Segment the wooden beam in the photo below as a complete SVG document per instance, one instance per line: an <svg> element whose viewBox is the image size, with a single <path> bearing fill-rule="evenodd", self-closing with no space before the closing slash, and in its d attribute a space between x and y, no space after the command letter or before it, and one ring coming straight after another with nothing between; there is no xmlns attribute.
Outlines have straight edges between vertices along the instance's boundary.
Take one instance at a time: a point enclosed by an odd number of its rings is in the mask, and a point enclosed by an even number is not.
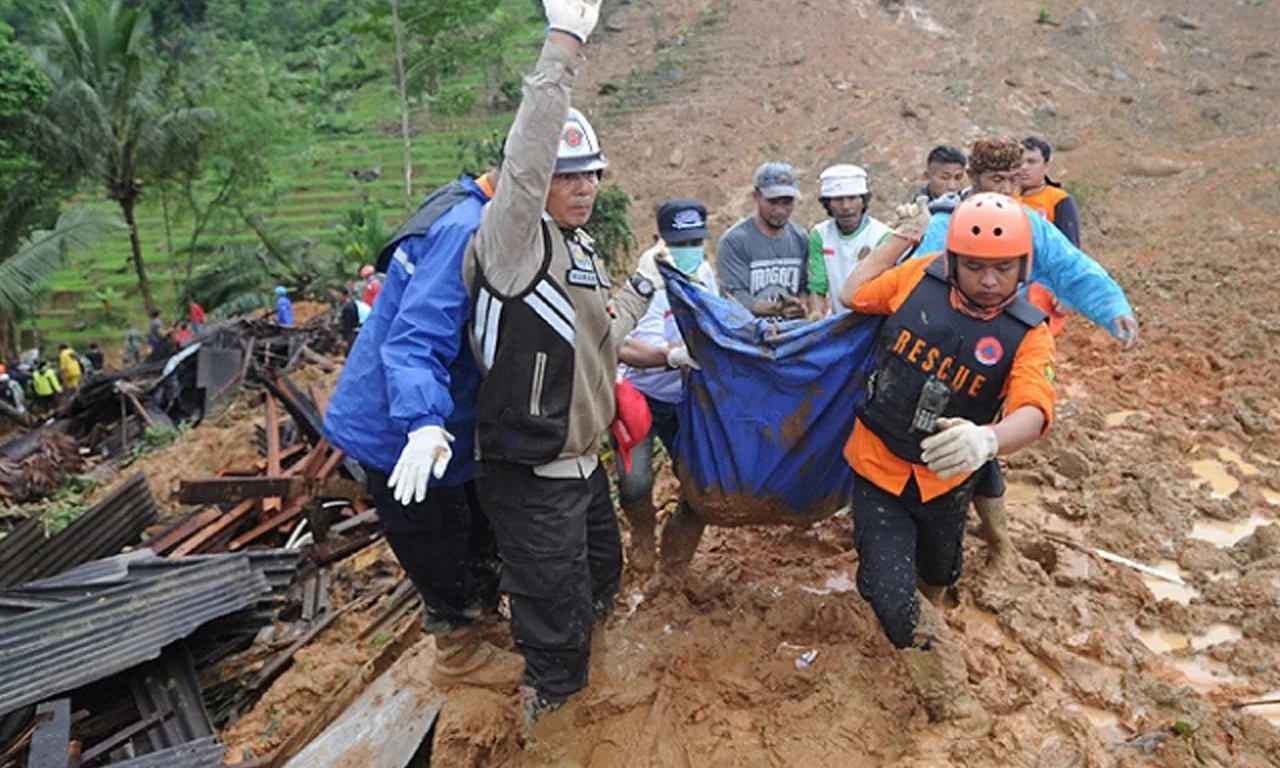
<svg viewBox="0 0 1280 768"><path fill-rule="evenodd" d="M277 477L230 477L180 481L179 501L189 504L236 503L270 497L290 498L304 496L353 499L366 497L366 491L360 484L344 478L319 476L311 477L286 475ZM340 460L340 451L335 451L319 472L332 471Z"/></svg>
<svg viewBox="0 0 1280 768"><path fill-rule="evenodd" d="M169 550L177 546L186 539L217 520L223 513L215 507L210 507L198 511L180 525L163 532L159 536L143 544L157 554L163 555Z"/></svg>
<svg viewBox="0 0 1280 768"><path fill-rule="evenodd" d="M281 449L279 435L279 416L278 409L275 399L268 394L265 401L265 414L267 457L267 475L272 476L279 476L282 472ZM281 499L277 497L268 497L263 500L262 507L264 516L269 516L281 509Z"/></svg>
<svg viewBox="0 0 1280 768"><path fill-rule="evenodd" d="M243 502L197 533L177 548L169 557L174 558L181 557L196 551L201 547L235 524L247 517L257 508L257 499L251 499Z"/></svg>

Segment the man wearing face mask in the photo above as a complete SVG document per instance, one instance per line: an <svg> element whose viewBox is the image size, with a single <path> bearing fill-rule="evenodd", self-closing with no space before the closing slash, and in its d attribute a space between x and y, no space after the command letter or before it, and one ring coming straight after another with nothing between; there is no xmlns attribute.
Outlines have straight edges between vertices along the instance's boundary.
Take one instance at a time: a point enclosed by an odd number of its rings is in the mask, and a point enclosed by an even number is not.
<svg viewBox="0 0 1280 768"><path fill-rule="evenodd" d="M598 269L590 238L580 229L591 216L601 174L608 165L591 124L569 102L581 59L578 53L598 20L599 0L543 0L550 30L533 72L525 77L523 98L507 140L502 179L464 256L464 278L472 297L471 343L484 378L477 401L478 488L481 505L493 527L503 565L500 588L510 595L512 634L526 663L520 698L528 725L586 685L593 625L608 615L622 576L621 538L605 471L597 461L602 438L615 417L617 352L663 282L655 264L661 249L651 249L642 256L636 272L611 299L608 276Z"/></svg>
<svg viewBox="0 0 1280 768"><path fill-rule="evenodd" d="M683 368L699 368L686 349L664 290L658 293L619 353L620 371L645 398L652 416L652 426L648 434L630 453L628 469L620 451L616 453L620 502L631 531L630 564L640 572L652 571L655 559L655 508L652 495L653 480L652 461L654 438L660 439L669 454L674 455L679 406L683 398ZM706 207L694 199L678 198L662 203L657 212L658 233L668 250L677 269L712 293L718 293L714 271L705 259L704 243L708 236Z"/></svg>

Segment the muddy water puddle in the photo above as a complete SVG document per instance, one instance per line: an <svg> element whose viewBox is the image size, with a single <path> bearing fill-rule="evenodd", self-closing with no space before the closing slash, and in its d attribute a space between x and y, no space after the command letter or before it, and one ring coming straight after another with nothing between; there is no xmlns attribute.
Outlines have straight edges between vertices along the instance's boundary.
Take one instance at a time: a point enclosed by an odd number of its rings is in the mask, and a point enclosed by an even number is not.
<svg viewBox="0 0 1280 768"><path fill-rule="evenodd" d="M1239 452L1223 447L1216 450L1217 459L1209 458L1201 459L1191 462L1190 467L1196 478L1191 484L1196 487L1209 487L1212 498L1221 499L1228 498L1239 490L1240 481L1228 471L1227 464L1234 465L1243 477L1248 478L1256 476L1259 470L1255 464L1248 462Z"/></svg>
<svg viewBox="0 0 1280 768"><path fill-rule="evenodd" d="M1170 600L1183 605L1189 605L1192 599L1199 596L1199 591L1190 585L1176 583L1172 581L1144 574L1141 578L1148 588L1158 600ZM1154 564L1156 569L1173 577L1182 578L1182 572L1176 561L1164 560Z"/></svg>
<svg viewBox="0 0 1280 768"><path fill-rule="evenodd" d="M1241 540L1251 535L1261 526L1275 524L1276 520L1254 512L1247 519L1235 521L1201 520L1194 523L1191 533L1191 537L1212 543L1221 548L1228 548L1233 546Z"/></svg>
<svg viewBox="0 0 1280 768"><path fill-rule="evenodd" d="M1131 417L1145 413L1144 411L1134 410L1123 410L1107 414L1104 418L1104 423L1109 428L1116 428L1125 426Z"/></svg>

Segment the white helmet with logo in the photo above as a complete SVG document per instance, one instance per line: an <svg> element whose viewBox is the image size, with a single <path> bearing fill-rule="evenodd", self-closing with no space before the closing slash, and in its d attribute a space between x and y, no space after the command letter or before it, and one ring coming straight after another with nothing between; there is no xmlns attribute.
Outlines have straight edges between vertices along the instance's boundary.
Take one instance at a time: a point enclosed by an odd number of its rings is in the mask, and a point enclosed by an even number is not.
<svg viewBox="0 0 1280 768"><path fill-rule="evenodd" d="M584 115L575 108L570 108L560 139L554 173L578 173L594 171L602 171L608 167L608 161L601 151L596 134Z"/></svg>

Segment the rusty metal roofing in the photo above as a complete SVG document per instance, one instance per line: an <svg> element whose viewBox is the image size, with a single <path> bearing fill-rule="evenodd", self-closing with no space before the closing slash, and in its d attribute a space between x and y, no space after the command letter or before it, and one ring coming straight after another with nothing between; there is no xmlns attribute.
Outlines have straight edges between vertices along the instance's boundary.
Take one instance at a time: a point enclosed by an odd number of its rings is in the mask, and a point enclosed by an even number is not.
<svg viewBox="0 0 1280 768"><path fill-rule="evenodd" d="M0 715L130 668L159 656L165 645L187 636L211 620L252 607L272 591L265 576L252 568L248 555L238 554L162 568L129 568L130 579L124 584L78 587L61 582L47 589L36 587L5 591L7 597L55 596L62 601L6 618L0 625Z"/></svg>
<svg viewBox="0 0 1280 768"><path fill-rule="evenodd" d="M7 536L0 540L0 587L7 587L58 574L92 560L116 554L124 547L137 542L143 531L158 519L158 510L144 475L139 471L60 533L47 538L40 521L31 519L18 526Z"/></svg>
<svg viewBox="0 0 1280 768"><path fill-rule="evenodd" d="M223 758L226 747L212 736L148 754L127 761L111 763L111 768L220 768L223 764Z"/></svg>

